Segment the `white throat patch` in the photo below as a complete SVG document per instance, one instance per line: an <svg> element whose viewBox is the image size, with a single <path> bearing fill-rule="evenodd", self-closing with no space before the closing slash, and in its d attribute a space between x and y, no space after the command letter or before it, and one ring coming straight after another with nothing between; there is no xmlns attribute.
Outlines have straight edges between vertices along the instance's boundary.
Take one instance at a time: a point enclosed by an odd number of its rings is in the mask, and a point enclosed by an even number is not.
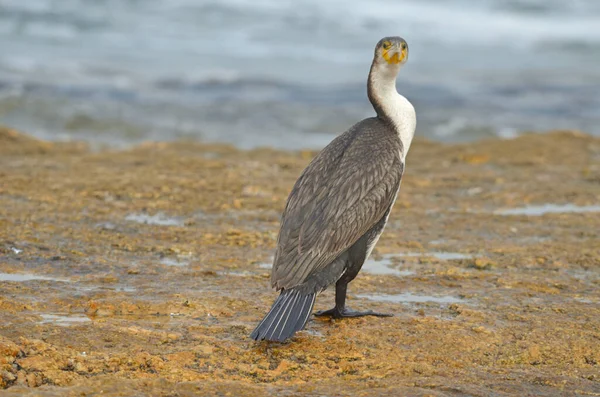
<svg viewBox="0 0 600 397"><path fill-rule="evenodd" d="M413 138L416 126L416 114L413 105L403 96L398 93L396 89L396 81L397 71L387 65L379 64L375 64L370 76L370 80L372 94L379 104L383 113L387 116L394 126L403 145L402 159L404 160L409 149Z"/></svg>

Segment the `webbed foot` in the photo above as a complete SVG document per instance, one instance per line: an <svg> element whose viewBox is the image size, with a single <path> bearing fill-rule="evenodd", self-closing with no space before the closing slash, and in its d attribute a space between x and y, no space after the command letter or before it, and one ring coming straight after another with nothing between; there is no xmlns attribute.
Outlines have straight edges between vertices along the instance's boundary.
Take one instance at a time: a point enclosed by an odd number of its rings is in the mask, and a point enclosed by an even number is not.
<svg viewBox="0 0 600 397"><path fill-rule="evenodd" d="M339 309L336 307L328 310L315 312L314 315L318 317L323 317L328 316L336 319L343 318L351 318L367 316L386 317L392 317L394 314L381 313L375 312L371 310L365 311L353 311L347 308Z"/></svg>

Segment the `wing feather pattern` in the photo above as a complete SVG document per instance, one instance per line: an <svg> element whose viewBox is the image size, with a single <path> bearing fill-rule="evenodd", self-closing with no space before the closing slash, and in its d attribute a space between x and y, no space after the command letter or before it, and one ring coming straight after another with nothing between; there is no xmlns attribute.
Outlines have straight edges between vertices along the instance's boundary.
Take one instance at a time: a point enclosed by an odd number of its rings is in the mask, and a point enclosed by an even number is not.
<svg viewBox="0 0 600 397"><path fill-rule="evenodd" d="M400 154L402 146L394 131L378 119L365 119L334 140L312 161L299 178L291 192L282 217L281 226L272 274L272 285L278 289L289 289L301 284L312 274L331 263L380 220L396 198L403 172L403 164Z"/></svg>

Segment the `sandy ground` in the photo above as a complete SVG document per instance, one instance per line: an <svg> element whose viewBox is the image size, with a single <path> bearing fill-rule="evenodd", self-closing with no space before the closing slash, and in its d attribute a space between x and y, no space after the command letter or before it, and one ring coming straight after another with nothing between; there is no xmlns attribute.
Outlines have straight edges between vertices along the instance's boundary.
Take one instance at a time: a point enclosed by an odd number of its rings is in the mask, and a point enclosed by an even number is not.
<svg viewBox="0 0 600 397"><path fill-rule="evenodd" d="M354 308L392 312L395 317L340 320L313 319L293 340L284 344L255 343L247 337L277 295L269 286L269 265L278 229L278 218L293 183L314 152L239 151L231 147L184 142L145 144L126 151L90 152L84 145L41 142L9 129L0 129L0 396L191 396L195 395L434 396L600 396L600 180L600 140L580 133L562 132L449 146L416 139L409 155L403 185L388 226L367 269L349 286L349 305ZM316 310L332 307L333 291L326 291L317 301Z"/></svg>

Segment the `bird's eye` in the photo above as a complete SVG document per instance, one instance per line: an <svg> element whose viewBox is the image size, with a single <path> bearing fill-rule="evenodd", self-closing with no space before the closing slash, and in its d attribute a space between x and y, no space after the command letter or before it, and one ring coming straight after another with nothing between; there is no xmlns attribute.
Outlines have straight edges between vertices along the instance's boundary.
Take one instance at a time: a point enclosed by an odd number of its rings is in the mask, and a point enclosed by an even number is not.
<svg viewBox="0 0 600 397"><path fill-rule="evenodd" d="M387 41L385 42L384 42L382 46L383 48L383 49L387 50L391 47L391 43Z"/></svg>
<svg viewBox="0 0 600 397"><path fill-rule="evenodd" d="M405 50L407 49L407 44L406 43L402 43L402 49Z"/></svg>

